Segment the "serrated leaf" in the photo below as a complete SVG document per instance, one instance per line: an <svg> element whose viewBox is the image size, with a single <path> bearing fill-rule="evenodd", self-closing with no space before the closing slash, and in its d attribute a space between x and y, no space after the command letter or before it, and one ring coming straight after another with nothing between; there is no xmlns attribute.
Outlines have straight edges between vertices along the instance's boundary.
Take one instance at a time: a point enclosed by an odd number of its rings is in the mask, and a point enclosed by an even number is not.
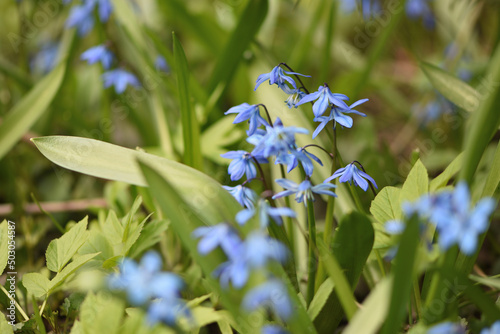
<svg viewBox="0 0 500 334"><path fill-rule="evenodd" d="M202 170L202 160L200 140L200 130L196 116L191 104L191 97L189 87L189 81L190 77L187 60L183 48L174 33L172 34L175 65L175 71L177 79L178 87L179 100L181 115L184 150L184 163L199 170Z"/></svg>
<svg viewBox="0 0 500 334"><path fill-rule="evenodd" d="M390 299L387 297L391 295L392 281L392 277L388 276L378 283L365 300L360 309L351 320L343 332L343 334L373 334L378 333L380 326L385 322L388 311Z"/></svg>
<svg viewBox="0 0 500 334"><path fill-rule="evenodd" d="M97 256L100 253L95 253L91 254L87 254L76 257L73 261L66 266L50 281L49 292L50 293L66 280L66 279L78 269L93 258Z"/></svg>
<svg viewBox="0 0 500 334"><path fill-rule="evenodd" d="M90 291L81 306L79 318L83 333L88 334L116 334L120 333L120 325L123 317L125 306L124 302L100 291L96 296Z"/></svg>
<svg viewBox="0 0 500 334"><path fill-rule="evenodd" d="M429 187L430 192L433 192L445 186L452 177L459 172L462 167L463 163L463 151L449 164L444 171L430 182Z"/></svg>
<svg viewBox="0 0 500 334"><path fill-rule="evenodd" d="M401 189L394 187L387 186L380 191L372 202L370 208L370 212L379 223L384 223L390 220L399 219L401 218L401 210L400 199Z"/></svg>
<svg viewBox="0 0 500 334"><path fill-rule="evenodd" d="M232 220L237 212L239 205L236 201L228 192L224 190L218 182L206 175L192 168L170 160L135 150L128 149L96 140L76 137L53 136L32 139L40 151L50 160L65 168L93 176L145 186L145 182L136 160L141 159L156 169L167 181L171 183L186 202L195 212L215 222L228 221Z"/></svg>
<svg viewBox="0 0 500 334"><path fill-rule="evenodd" d="M9 241L8 234L8 222L9 221L5 220L0 224L0 274L2 274L4 270L7 265L8 259L8 239Z"/></svg>
<svg viewBox="0 0 500 334"><path fill-rule="evenodd" d="M82 247L78 250L78 254L82 255L86 254L101 253L95 257L95 260L103 261L103 262L110 258L114 256L113 248L106 237L98 230L95 229L90 231L90 234L87 240Z"/></svg>
<svg viewBox="0 0 500 334"><path fill-rule="evenodd" d="M446 98L459 107L467 111L472 112L476 111L479 105L482 96L473 88L455 76L438 67L428 63L422 62L420 66L422 70L433 86L440 93Z"/></svg>
<svg viewBox="0 0 500 334"><path fill-rule="evenodd" d="M120 248L120 249L115 249L115 254L121 254L121 242L122 242L124 232L124 228L122 224L113 210L110 210L106 219L104 222L101 222L100 227L103 233L109 241L113 247Z"/></svg>
<svg viewBox="0 0 500 334"><path fill-rule="evenodd" d="M402 204L405 202L412 202L416 200L429 191L429 186L428 173L426 168L419 159L415 164L408 175L406 180L403 185L400 195L400 203Z"/></svg>
<svg viewBox="0 0 500 334"><path fill-rule="evenodd" d="M32 294L36 298L40 298L48 294L50 287L50 280L46 277L39 273L28 273L23 275L22 281L23 285L27 290L27 295L31 296Z"/></svg>
<svg viewBox="0 0 500 334"><path fill-rule="evenodd" d="M88 232L86 229L88 222L88 217L85 217L62 236L59 238L51 241L47 249L46 254L47 268L54 272L60 272L63 267L67 264L78 250L85 242L88 236Z"/></svg>
<svg viewBox="0 0 500 334"><path fill-rule="evenodd" d="M0 333L7 334L14 334L13 327L7 320L5 315L2 313L0 313Z"/></svg>
<svg viewBox="0 0 500 334"><path fill-rule="evenodd" d="M129 251L128 256L132 258L136 258L147 249L151 248L153 246L161 240L162 234L165 230L166 231L169 225L169 222L165 220L158 220L149 222L145 225L137 241L132 246Z"/></svg>

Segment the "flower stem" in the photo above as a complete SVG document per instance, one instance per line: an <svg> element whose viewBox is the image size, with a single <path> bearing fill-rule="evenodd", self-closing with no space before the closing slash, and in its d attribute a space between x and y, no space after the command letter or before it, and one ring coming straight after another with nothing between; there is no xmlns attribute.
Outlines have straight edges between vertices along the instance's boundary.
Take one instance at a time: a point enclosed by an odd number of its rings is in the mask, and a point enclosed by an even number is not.
<svg viewBox="0 0 500 334"><path fill-rule="evenodd" d="M15 305L19 312L23 317L25 321L29 321L29 317L26 314L22 308L17 302L10 294L1 284L0 286L0 290L3 291L8 298L15 303Z"/></svg>
<svg viewBox="0 0 500 334"><path fill-rule="evenodd" d="M290 249L295 258L295 256L297 256L296 252L298 248L296 244L296 240L294 230L293 222L291 217L286 216L285 219L285 223L286 229L290 243ZM280 169L282 178L286 178L285 170L283 165L280 165ZM287 195L284 199L285 200L285 204L289 209L290 207L290 199Z"/></svg>
<svg viewBox="0 0 500 334"><path fill-rule="evenodd" d="M309 236L309 248L308 265L308 282L307 287L306 302L308 306L309 306L314 296L315 289L316 267L316 258L315 254L316 244L316 233L315 218L313 201L309 198L307 201L308 224Z"/></svg>
<svg viewBox="0 0 500 334"><path fill-rule="evenodd" d="M303 88L308 95L309 93L309 92L298 75L294 74L294 75L299 82L301 86L301 88ZM280 65L282 65L286 67L286 68L292 72L295 72L292 68L285 63L280 63Z"/></svg>
<svg viewBox="0 0 500 334"><path fill-rule="evenodd" d="M270 126L273 127L273 123L269 113L266 106L263 104L259 104L256 106L262 106L264 109L268 119L269 123Z"/></svg>

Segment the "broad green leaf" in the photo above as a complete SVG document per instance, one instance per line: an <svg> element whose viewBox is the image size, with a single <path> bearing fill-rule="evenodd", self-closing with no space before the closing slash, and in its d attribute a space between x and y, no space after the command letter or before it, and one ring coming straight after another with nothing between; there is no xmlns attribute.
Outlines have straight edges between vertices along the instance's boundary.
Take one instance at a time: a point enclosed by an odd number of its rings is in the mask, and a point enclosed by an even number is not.
<svg viewBox="0 0 500 334"><path fill-rule="evenodd" d="M8 240L9 242L8 233L8 222L9 221L5 220L0 224L0 274L3 273L3 272L7 265L8 261Z"/></svg>
<svg viewBox="0 0 500 334"><path fill-rule="evenodd" d="M95 257L95 260L101 261L103 262L110 258L114 256L114 251L112 246L106 237L102 232L97 230L98 229L94 229L90 231L89 237L82 247L78 250L78 254L82 255L87 254L97 253L101 253Z"/></svg>
<svg viewBox="0 0 500 334"><path fill-rule="evenodd" d="M379 332L379 329L386 319L389 308L389 303L390 299L387 297L391 295L392 281L392 276L388 276L378 283L365 300L360 309L351 320L346 328L343 332L343 334L374 334Z"/></svg>
<svg viewBox="0 0 500 334"><path fill-rule="evenodd" d="M390 220L399 219L401 218L401 210L400 199L401 189L394 187L387 186L380 191L372 202L370 208L370 212L379 223L384 223Z"/></svg>
<svg viewBox="0 0 500 334"><path fill-rule="evenodd" d="M479 105L481 98L480 94L473 88L458 78L442 69L434 65L424 62L420 63L420 67L435 89L445 97L459 107L470 112L475 112Z"/></svg>
<svg viewBox="0 0 500 334"><path fill-rule="evenodd" d="M390 304L386 322L382 330L382 333L390 334L398 332L407 311L406 307L410 299L410 294L412 285L416 277L415 269L415 265L417 250L419 243L419 224L418 217L414 216L409 220L401 237L394 263L392 270L394 276L390 298Z"/></svg>
<svg viewBox="0 0 500 334"><path fill-rule="evenodd" d="M63 267L67 264L80 247L84 244L88 237L88 233L86 230L88 222L88 217L87 216L59 238L52 240L49 244L46 253L47 268L54 272L60 272Z"/></svg>
<svg viewBox="0 0 500 334"><path fill-rule="evenodd" d="M353 212L343 217L341 221L339 227L334 236L333 243L332 252L335 256L352 290L354 290L358 282L363 269L374 244L374 230L370 221L366 216L357 212ZM344 314L337 294L332 291L327 295L328 299L317 317L313 318L315 326L319 333L333 332L341 321ZM320 294L319 290L316 295Z"/></svg>
<svg viewBox="0 0 500 334"><path fill-rule="evenodd" d="M419 158L411 170L407 178L402 187L400 195L400 203L402 204L407 201L412 202L416 200L429 191L429 183L427 170Z"/></svg>
<svg viewBox="0 0 500 334"><path fill-rule="evenodd" d="M0 315L0 333L9 334L14 334L13 330L13 326L8 322L3 312Z"/></svg>
<svg viewBox="0 0 500 334"><path fill-rule="evenodd" d="M312 301L307 311L310 318L314 321L316 320L320 313L324 308L330 296L333 292L334 288L334 284L332 278L327 278L320 286L316 292Z"/></svg>
<svg viewBox="0 0 500 334"><path fill-rule="evenodd" d="M464 143L464 165L459 176L469 184L471 184L473 177L482 156L489 142L498 129L500 122L498 115L498 111L500 107L500 45L498 45L490 61L488 68L485 72L490 75L485 79L487 92L482 98L478 109L473 114L470 121L470 125L466 131Z"/></svg>
<svg viewBox="0 0 500 334"><path fill-rule="evenodd" d="M86 334L116 334L120 333L120 325L123 317L125 306L124 302L107 294L100 292L96 295L90 291L82 304L80 310L79 318L81 326L82 332Z"/></svg>
<svg viewBox="0 0 500 334"><path fill-rule="evenodd" d="M490 166L490 170L485 183L481 197L492 197L497 189L499 185L500 181L500 142L498 142L493 161Z"/></svg>
<svg viewBox="0 0 500 334"><path fill-rule="evenodd" d="M334 287L341 305L346 315L349 320L353 317L357 310L356 301L354 297L351 285L344 274L341 267L336 258L336 256L331 254L327 246L322 239L317 239L318 250L319 250L320 261L323 261L325 269L330 277L335 283Z"/></svg>
<svg viewBox="0 0 500 334"><path fill-rule="evenodd" d="M0 125L0 160L4 156L45 112L58 92L64 77L66 69L66 59L63 59L59 65L32 88L27 95L14 106L8 113ZM67 31L63 38L63 43L61 49L63 53L67 52L73 40L74 32Z"/></svg>
<svg viewBox="0 0 500 334"><path fill-rule="evenodd" d="M210 307L198 306L191 309L192 315L195 321L196 325L200 328L209 324L223 320L222 316L219 313L219 312Z"/></svg>
<svg viewBox="0 0 500 334"><path fill-rule="evenodd" d="M93 258L97 256L100 253L94 253L92 254L87 254L76 257L72 262L67 265L50 281L50 285L49 292L50 293L66 280L66 279L78 269Z"/></svg>
<svg viewBox="0 0 500 334"><path fill-rule="evenodd" d="M51 285L50 280L46 277L39 273L28 273L23 275L22 282L23 286L27 289L27 293L30 297L32 294L36 298L40 298L48 294Z"/></svg>
<svg viewBox="0 0 500 334"><path fill-rule="evenodd" d="M266 17L268 6L268 0L254 0L248 2L245 8L241 14L237 24L222 52L219 56L209 83L209 92L213 92L220 85L225 88L235 73L244 53L247 49L259 30Z"/></svg>
<svg viewBox="0 0 500 334"><path fill-rule="evenodd" d="M190 75L187 60L182 46L175 35L175 33L172 33L175 64L175 71L177 79L180 109L181 115L184 150L184 163L199 170L202 170L202 161L200 141L200 131L196 115L191 104L191 97L189 87L189 81Z"/></svg>
<svg viewBox="0 0 500 334"><path fill-rule="evenodd" d="M445 186L452 177L459 172L462 167L463 163L463 151L452 161L444 171L430 182L429 189L431 193Z"/></svg>
<svg viewBox="0 0 500 334"><path fill-rule="evenodd" d="M236 201L228 192L224 190L218 182L206 175L192 168L170 160L142 152L121 147L96 140L76 137L53 136L36 138L32 140L41 152L50 160L63 167L86 174L102 178L125 182L136 185L145 186L146 184L138 166L136 159L141 159L156 169L176 190L196 213L205 217L214 223L233 220L235 215L238 211L239 205Z"/></svg>

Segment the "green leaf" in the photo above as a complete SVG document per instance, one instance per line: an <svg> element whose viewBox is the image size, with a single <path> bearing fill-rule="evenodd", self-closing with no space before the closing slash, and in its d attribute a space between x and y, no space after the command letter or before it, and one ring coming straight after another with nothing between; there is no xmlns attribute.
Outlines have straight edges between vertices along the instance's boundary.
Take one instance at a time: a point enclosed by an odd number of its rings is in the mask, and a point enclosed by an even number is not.
<svg viewBox="0 0 500 334"><path fill-rule="evenodd" d="M370 221L366 216L357 212L353 212L343 217L341 221L339 227L334 236L332 251L336 258L352 290L354 290L358 282L363 269L374 244L374 230ZM336 293L332 291L327 294L328 299L318 316L313 318L315 326L319 333L329 333L335 331L344 314L339 300ZM318 290L315 296L319 295L319 302L323 297Z"/></svg>
<svg viewBox="0 0 500 334"><path fill-rule="evenodd" d="M317 321L318 316L319 316L321 311L324 310L325 306L327 302L334 290L334 283L331 278L327 278L320 286L316 292L313 299L310 304L307 312L309 316L313 321Z"/></svg>
<svg viewBox="0 0 500 334"><path fill-rule="evenodd" d="M31 296L32 294L36 298L41 298L49 293L50 285L50 280L46 277L39 273L28 273L23 275L22 280L23 285L27 290L27 295Z"/></svg>
<svg viewBox="0 0 500 334"><path fill-rule="evenodd" d="M462 167L463 163L463 157L464 153L462 152L453 160L443 172L431 181L429 186L431 193L445 186L448 182L455 174L459 172Z"/></svg>
<svg viewBox="0 0 500 334"><path fill-rule="evenodd" d="M401 190L400 197L400 203L402 204L407 201L412 202L416 200L421 196L429 192L429 183L427 170L419 158L411 170Z"/></svg>
<svg viewBox="0 0 500 334"><path fill-rule="evenodd" d="M56 95L62 83L66 69L66 60L63 60L59 65L32 88L27 95L16 104L9 112L0 125L0 159L4 156L45 112ZM66 32L63 38L62 52L67 51L72 43L74 32Z"/></svg>
<svg viewBox="0 0 500 334"><path fill-rule="evenodd" d="M175 64L175 71L177 79L181 115L184 150L184 163L199 170L202 170L202 160L200 144L200 130L194 110L191 105L191 98L189 88L189 72L187 60L182 46L175 35L175 33L172 33Z"/></svg>
<svg viewBox="0 0 500 334"><path fill-rule="evenodd" d="M88 217L85 217L62 236L59 238L51 241L47 249L46 254L47 268L54 272L60 272L62 268L66 265L78 250L85 242L88 236L86 229L88 222Z"/></svg>
<svg viewBox="0 0 500 334"><path fill-rule="evenodd" d="M50 281L49 292L50 294L54 290L68 278L72 274L79 268L96 256L100 253L94 253L92 254L87 254L76 257L73 261L66 266Z"/></svg>
<svg viewBox="0 0 500 334"><path fill-rule="evenodd" d="M402 214L401 210L400 199L401 189L394 187L387 186L380 191L372 202L370 207L370 211L376 220L380 223L384 223L390 220L400 219Z"/></svg>
<svg viewBox="0 0 500 334"><path fill-rule="evenodd" d="M95 260L101 261L103 262L110 258L114 256L114 251L112 246L106 237L101 231L95 229L90 231L89 237L82 247L78 250L78 254L82 255L86 254L101 253L95 257Z"/></svg>
<svg viewBox="0 0 500 334"><path fill-rule="evenodd" d="M0 274L2 274L7 265L8 261L8 240L9 242L8 233L9 229L8 228L8 222L9 221L5 220L0 224Z"/></svg>
<svg viewBox="0 0 500 334"><path fill-rule="evenodd" d="M40 151L50 160L63 167L89 175L128 183L143 186L147 185L138 166L137 159L141 159L157 170L176 190L194 211L215 223L233 220L235 215L238 211L239 205L236 201L218 182L206 175L192 168L170 160L142 152L121 147L96 140L76 137L53 136L36 138L32 140Z"/></svg>
<svg viewBox="0 0 500 334"><path fill-rule="evenodd" d="M414 215L407 223L405 230L402 234L392 270L394 277L391 293L389 311L387 316L387 320L382 330L382 333L392 334L398 332L404 317L407 311L406 307L410 299L410 294L412 285L416 277L415 268L415 262L419 240L419 221L418 217Z"/></svg>
<svg viewBox="0 0 500 334"><path fill-rule="evenodd" d="M498 111L500 107L500 45L498 45L494 54L486 71L484 72L490 75L485 79L487 92L482 98L481 102L477 111L473 113L470 121L470 125L466 131L466 135L464 143L464 166L461 171L460 178L471 184L475 171L486 148L491 139L498 129L500 122L498 115Z"/></svg>
<svg viewBox="0 0 500 334"><path fill-rule="evenodd" d="M5 313L0 313L0 333L9 334L14 334L13 327L7 320L4 314Z"/></svg>
<svg viewBox="0 0 500 334"><path fill-rule="evenodd" d="M492 197L495 193L495 192L499 185L500 181L500 142L498 142L494 157L493 162L490 166L490 170L485 183L481 197Z"/></svg>
<svg viewBox="0 0 500 334"><path fill-rule="evenodd" d="M386 319L389 307L389 303L390 299L387 297L391 295L392 281L392 276L389 276L380 281L371 292L364 302L360 309L351 320L346 328L343 332L343 334L374 334L379 332L379 329Z"/></svg>
<svg viewBox="0 0 500 334"><path fill-rule="evenodd" d="M473 275L469 275L469 279L470 279L483 285L496 289L500 289L500 280L499 278L485 277L481 277Z"/></svg>
<svg viewBox="0 0 500 334"><path fill-rule="evenodd" d="M357 310L356 302L350 285L339 264L334 255L330 254L329 249L322 239L317 239L318 251L319 249L320 260L323 261L325 269L330 277L335 283L335 290L346 315L349 320L353 317Z"/></svg>
<svg viewBox="0 0 500 334"><path fill-rule="evenodd" d="M218 56L218 60L216 64L209 83L209 92L213 92L220 85L225 88L235 73L245 51L259 30L266 17L268 6L268 0L254 0L248 2L246 7L241 14L236 27L232 33L222 53Z"/></svg>
<svg viewBox="0 0 500 334"><path fill-rule="evenodd" d="M463 109L470 112L475 112L479 105L481 98L480 94L473 88L458 78L453 75L434 65L424 62L420 63L420 67L435 89L454 104Z"/></svg>
<svg viewBox="0 0 500 334"><path fill-rule="evenodd" d="M123 317L125 306L124 302L107 294L100 292L96 295L90 291L81 306L80 311L79 318L82 332L88 334L116 334L120 333L120 325Z"/></svg>
<svg viewBox="0 0 500 334"><path fill-rule="evenodd" d="M158 220L149 222L145 225L139 237L130 249L128 256L132 258L136 258L142 253L146 250L152 247L161 240L162 235L164 231L166 231L170 223L165 220Z"/></svg>

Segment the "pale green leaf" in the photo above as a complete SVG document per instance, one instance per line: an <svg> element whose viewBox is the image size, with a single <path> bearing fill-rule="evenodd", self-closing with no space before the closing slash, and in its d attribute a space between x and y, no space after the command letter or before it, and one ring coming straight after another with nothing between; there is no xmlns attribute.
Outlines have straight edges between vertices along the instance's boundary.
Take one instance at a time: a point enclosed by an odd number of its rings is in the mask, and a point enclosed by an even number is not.
<svg viewBox="0 0 500 334"><path fill-rule="evenodd" d="M93 176L145 186L146 184L138 166L136 159L141 159L156 169L176 190L186 201L189 206L197 213L216 223L223 221L229 221L233 219L239 208L239 204L218 182L206 175L192 168L170 160L139 151L128 149L96 140L76 137L52 136L33 139L39 150L50 160L65 168Z"/></svg>
<svg viewBox="0 0 500 334"><path fill-rule="evenodd" d="M459 172L462 167L463 163L463 151L452 161L444 171L430 182L429 188L431 192L433 192L445 186L452 177Z"/></svg>
<svg viewBox="0 0 500 334"><path fill-rule="evenodd" d="M4 314L2 313L0 313L0 333L7 334L14 334L13 327L7 320Z"/></svg>
<svg viewBox="0 0 500 334"><path fill-rule="evenodd" d="M400 199L401 189L394 187L387 186L380 191L372 202L370 207L370 211L376 220L380 223L384 223L390 220L399 219L401 218L401 210Z"/></svg>
<svg viewBox="0 0 500 334"><path fill-rule="evenodd" d="M86 254L101 253L95 257L95 260L101 261L103 262L110 258L114 256L114 252L112 246L108 240L105 235L96 229L90 230L90 234L87 240L82 247L78 250L78 254L82 255Z"/></svg>
<svg viewBox="0 0 500 334"><path fill-rule="evenodd" d="M66 266L50 281L49 292L50 294L54 290L68 278L72 274L79 268L96 256L100 253L94 253L90 254L81 255L77 257L70 263Z"/></svg>
<svg viewBox="0 0 500 334"><path fill-rule="evenodd" d="M8 222L9 221L5 220L0 224L0 274L2 274L8 262L8 240L9 242L8 233Z"/></svg>
<svg viewBox="0 0 500 334"><path fill-rule="evenodd" d="M320 286L316 292L312 301L307 311L310 318L314 320L318 316L325 305L332 292L333 294L334 284L332 278L327 278Z"/></svg>
<svg viewBox="0 0 500 334"><path fill-rule="evenodd" d="M145 225L137 241L132 246L129 251L128 256L132 258L137 258L141 253L150 248L160 241L162 236L163 232L166 231L169 225L169 222L165 220L158 220L149 222Z"/></svg>
<svg viewBox="0 0 500 334"><path fill-rule="evenodd" d="M124 313L125 306L124 302L107 294L100 292L96 295L90 291L82 304L80 310L79 318L82 330L86 334L116 334L120 333L120 326Z"/></svg>
<svg viewBox="0 0 500 334"><path fill-rule="evenodd" d="M436 90L449 100L459 107L470 112L476 111L479 105L481 98L480 94L473 88L458 78L442 69L431 64L423 62L420 66L422 70Z"/></svg>
<svg viewBox="0 0 500 334"><path fill-rule="evenodd" d="M197 326L202 327L209 324L223 320L221 316L218 311L214 310L213 308L201 306L198 306L191 309L192 315L194 319Z"/></svg>
<svg viewBox="0 0 500 334"><path fill-rule="evenodd" d="M416 200L429 191L429 186L428 173L426 168L419 159L414 165L407 177L406 181L405 181L401 190L400 197L400 203L402 204L406 202L412 202Z"/></svg>
<svg viewBox="0 0 500 334"><path fill-rule="evenodd" d="M493 161L489 166L490 170L485 183L481 197L492 197L495 193L499 185L500 181L500 142L498 142Z"/></svg>
<svg viewBox="0 0 500 334"><path fill-rule="evenodd" d="M85 217L62 236L59 238L51 241L47 249L46 254L47 268L54 272L59 272L70 260L87 239L88 235L86 229L88 222L88 217Z"/></svg>
<svg viewBox="0 0 500 334"><path fill-rule="evenodd" d="M499 278L485 277L481 277L473 275L469 275L469 278L474 281L488 287L496 289L500 289L500 280Z"/></svg>
<svg viewBox="0 0 500 334"><path fill-rule="evenodd" d="M377 284L370 294L365 300L361 308L360 309L351 320L343 332L343 334L373 334L378 333L379 329L384 322L388 313L390 298L387 297L391 295L392 281L392 277L389 276L385 278Z"/></svg>
<svg viewBox="0 0 500 334"><path fill-rule="evenodd" d="M22 284L27 290L27 295L31 296L32 294L36 298L40 298L47 295L49 291L50 287L50 282L48 278L39 273L28 273L23 275L22 280Z"/></svg>

